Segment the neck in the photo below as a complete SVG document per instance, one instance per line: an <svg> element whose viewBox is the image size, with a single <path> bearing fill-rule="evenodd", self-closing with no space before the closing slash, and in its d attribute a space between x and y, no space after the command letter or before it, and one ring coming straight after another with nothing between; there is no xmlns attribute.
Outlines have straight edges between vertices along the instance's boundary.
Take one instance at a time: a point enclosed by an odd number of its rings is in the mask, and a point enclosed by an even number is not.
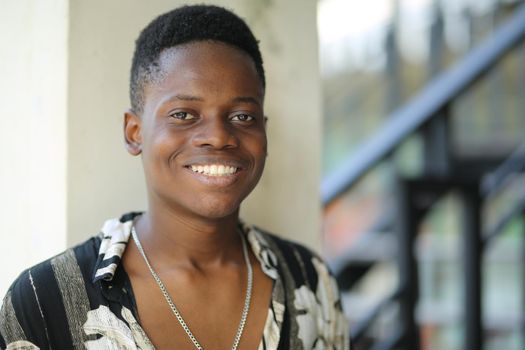
<svg viewBox="0 0 525 350"><path fill-rule="evenodd" d="M150 206L149 210L137 219L135 227L142 244L148 255L153 257L160 269L164 266L180 266L201 269L219 266L233 262L238 263L242 257L240 238L238 234L238 211L227 217L213 220L204 218L187 217L164 207L158 208Z"/></svg>

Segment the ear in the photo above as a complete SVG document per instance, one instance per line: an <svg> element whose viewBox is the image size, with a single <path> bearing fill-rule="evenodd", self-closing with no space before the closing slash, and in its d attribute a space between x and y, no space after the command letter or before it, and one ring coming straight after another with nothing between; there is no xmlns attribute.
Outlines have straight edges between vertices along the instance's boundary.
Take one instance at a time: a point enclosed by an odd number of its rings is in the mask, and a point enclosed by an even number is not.
<svg viewBox="0 0 525 350"><path fill-rule="evenodd" d="M124 113L124 131L125 145L127 150L130 154L135 156L140 154L142 151L142 120L130 109Z"/></svg>
<svg viewBox="0 0 525 350"><path fill-rule="evenodd" d="M266 116L264 116L264 126L265 132L267 131L268 117ZM268 157L268 151L266 151L266 157Z"/></svg>

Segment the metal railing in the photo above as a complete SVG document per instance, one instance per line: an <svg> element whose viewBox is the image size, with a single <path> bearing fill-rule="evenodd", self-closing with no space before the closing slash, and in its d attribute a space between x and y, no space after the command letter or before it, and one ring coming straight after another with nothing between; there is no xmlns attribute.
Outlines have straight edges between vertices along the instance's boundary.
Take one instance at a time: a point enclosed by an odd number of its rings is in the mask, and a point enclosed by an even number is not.
<svg viewBox="0 0 525 350"><path fill-rule="evenodd" d="M409 137L437 116L472 86L479 79L487 75L496 64L525 38L525 6L522 5L511 19L489 37L486 42L472 51L456 65L430 82L424 89L409 102L393 113L375 135L362 145L353 154L343 161L341 166L322 180L321 189L322 202L326 206L343 194L374 167L391 154Z"/></svg>
<svg viewBox="0 0 525 350"><path fill-rule="evenodd" d="M497 168L486 175L490 168L486 165L481 173L465 175L454 168L462 160L452 155L448 123L451 106L479 80L492 71L503 58L508 53L525 39L525 5L521 5L508 20L483 43L473 50L452 68L436 77L414 98L390 116L376 134L365 143L336 170L322 181L321 190L323 204L327 206L344 194L375 167L394 153L406 139L417 133L425 133L424 146L427 154L442 157L433 164L434 159L427 159L423 175L415 179L400 179L397 196L396 232L398 236L398 267L400 275L399 286L373 308L363 320L354 327L351 334L354 342L359 342L384 308L393 303L398 303L400 312L400 324L390 337L375 345L374 349L420 349L419 334L415 314L419 291L417 263L414 253L414 244L421 221L434 204L446 193L453 190L459 192L463 201L464 211L463 247L464 277L465 350L479 350L483 348L481 264L484 247L502 232L503 228L515 217L521 215L525 218L525 198L517 203L486 234L482 235L482 220L481 209L484 202L501 190L512 173L525 171L525 144L520 147ZM345 269L345 259L341 258L335 265L337 272ZM424 195L426 202L416 200ZM382 225L392 225L389 221Z"/></svg>

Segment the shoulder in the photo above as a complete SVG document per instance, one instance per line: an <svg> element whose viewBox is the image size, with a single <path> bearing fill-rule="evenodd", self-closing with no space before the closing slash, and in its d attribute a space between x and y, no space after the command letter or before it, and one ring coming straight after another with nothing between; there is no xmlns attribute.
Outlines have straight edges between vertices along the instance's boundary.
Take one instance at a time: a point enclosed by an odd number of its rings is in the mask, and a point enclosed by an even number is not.
<svg viewBox="0 0 525 350"><path fill-rule="evenodd" d="M96 236L80 244L23 271L12 284L3 300L2 307L0 311L0 345L4 346L14 341L29 340L41 346L48 344L51 328L62 327L67 330L67 304L71 303L72 309L83 303L89 303L86 290L89 286L93 270L97 257L97 249L100 244L100 237ZM52 327L49 321L53 322Z"/></svg>
<svg viewBox="0 0 525 350"><path fill-rule="evenodd" d="M283 238L254 226L250 233L256 236L263 248L268 250L267 255L273 255L279 275L284 285L283 288L289 302L286 307L288 313L291 318L290 327L296 330L291 332L299 338L293 341L301 343L304 348L349 349L348 324L343 312L341 302L339 290L336 281L328 267L320 256L310 249L299 243Z"/></svg>
<svg viewBox="0 0 525 350"><path fill-rule="evenodd" d="M330 273L329 270L323 260L319 255L309 248L300 243L284 238L260 228L254 226L252 231L264 247L270 251L276 261L278 268L283 273L284 277L289 274L288 278L293 278L296 285L310 285L313 289L318 283L319 274Z"/></svg>
<svg viewBox="0 0 525 350"><path fill-rule="evenodd" d="M253 230L266 240L272 243L272 245L276 248L284 250L296 249L307 255L311 257L318 257L318 255L312 250L308 248L304 245L300 243L283 237L256 226L252 226Z"/></svg>
<svg viewBox="0 0 525 350"><path fill-rule="evenodd" d="M37 285L51 285L56 284L60 279L82 278L82 280L90 280L97 258L101 239L100 235L92 237L84 242L68 249L23 271L10 287L13 296L30 293L33 288L27 288Z"/></svg>

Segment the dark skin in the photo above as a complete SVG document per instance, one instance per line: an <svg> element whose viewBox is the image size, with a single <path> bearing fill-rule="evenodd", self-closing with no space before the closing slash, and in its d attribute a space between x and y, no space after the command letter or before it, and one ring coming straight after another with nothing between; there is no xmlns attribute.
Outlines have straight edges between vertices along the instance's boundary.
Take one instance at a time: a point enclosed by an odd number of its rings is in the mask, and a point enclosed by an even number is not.
<svg viewBox="0 0 525 350"><path fill-rule="evenodd" d="M165 50L159 60L163 78L146 86L143 114L138 115L129 110L125 115L125 135L127 151L142 157L148 192L148 211L135 222L136 230L151 264L164 283L184 319L201 345L206 349L228 349L232 346L243 309L247 282L247 272L237 225L240 204L256 185L262 173L266 156L265 116L263 112L264 90L251 58L240 50L219 42L194 42ZM173 314L135 245L131 241L123 257L123 265L130 278L137 303L140 324L157 349L195 349L188 337ZM251 305L239 349L257 349L261 339L271 297L272 280L263 273L257 260L250 251L250 258L254 273L254 285ZM212 176L194 172L196 166L222 165L236 169L234 174Z"/></svg>

